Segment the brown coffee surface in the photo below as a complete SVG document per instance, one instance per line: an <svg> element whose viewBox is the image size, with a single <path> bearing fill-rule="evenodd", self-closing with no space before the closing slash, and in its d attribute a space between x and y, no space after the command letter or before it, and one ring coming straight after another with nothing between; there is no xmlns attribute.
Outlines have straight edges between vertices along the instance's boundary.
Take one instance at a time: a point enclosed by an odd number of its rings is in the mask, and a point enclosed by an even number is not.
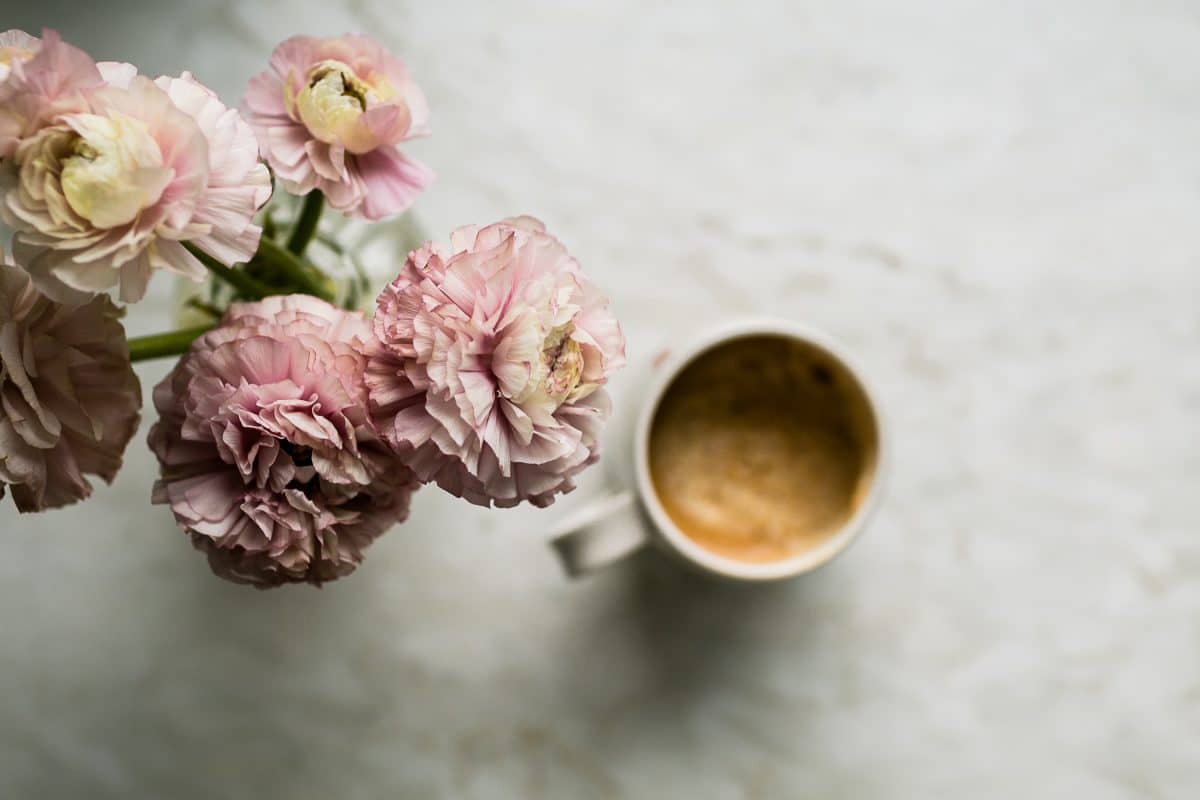
<svg viewBox="0 0 1200 800"><path fill-rule="evenodd" d="M873 478L877 445L876 425L861 387L846 370L820 349L780 337L756 336L729 341L696 357L674 380L656 410L650 437L650 472L657 496L669 516L688 537L709 550L729 558L749 562L768 562L789 558L810 549L838 531L856 511Z"/></svg>

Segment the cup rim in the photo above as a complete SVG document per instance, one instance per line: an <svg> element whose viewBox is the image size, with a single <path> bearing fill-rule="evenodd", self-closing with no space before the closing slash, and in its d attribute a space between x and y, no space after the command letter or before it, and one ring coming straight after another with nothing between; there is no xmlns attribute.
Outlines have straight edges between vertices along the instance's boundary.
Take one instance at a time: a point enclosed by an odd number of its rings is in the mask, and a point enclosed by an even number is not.
<svg viewBox="0 0 1200 800"><path fill-rule="evenodd" d="M890 462L888 427L878 401L878 394L860 366L832 337L805 324L783 319L758 317L735 320L716 327L690 340L670 355L652 383L638 416L634 437L636 482L643 507L667 543L688 561L718 575L750 582L779 580L813 571L830 562L855 542L881 502ZM867 494L851 517L838 531L816 547L786 559L761 563L739 561L708 550L687 536L672 520L661 503L650 477L649 460L650 429L664 394L683 369L699 355L725 342L756 335L783 336L820 349L849 373L860 386L876 427L876 462Z"/></svg>

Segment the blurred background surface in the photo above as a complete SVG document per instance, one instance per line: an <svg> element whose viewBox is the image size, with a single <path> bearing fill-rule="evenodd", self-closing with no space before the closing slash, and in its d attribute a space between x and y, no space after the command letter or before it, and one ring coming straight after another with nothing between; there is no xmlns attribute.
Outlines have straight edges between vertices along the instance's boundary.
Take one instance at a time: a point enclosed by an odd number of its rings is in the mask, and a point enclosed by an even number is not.
<svg viewBox="0 0 1200 800"><path fill-rule="evenodd" d="M612 469L591 471L578 491L547 511L483 512L428 488L418 496L411 521L378 541L355 576L332 586L261 593L215 580L163 508L147 504L155 466L139 435L116 482L82 507L25 519L0 506L0 796L7 798L275 797L636 798L1189 797L1200 782L1200 77L1200 10L1194 2L809 2L397 2L389 0L3 2L3 27L53 28L100 59L130 60L152 74L191 70L232 104L279 40L293 33L371 32L405 59L432 102L434 135L413 147L441 176L416 209L430 235L520 212L541 215L611 296L637 361L697 323L745 313L784 315L824 328L851 347L879 384L896 440L889 498L865 539L823 572L767 589L714 584L648 556L573 586L561 576L543 543L552 520L602 491ZM168 325L173 285L163 276L128 321L133 334ZM147 396L169 363L140 367ZM614 392L627 408L631 377Z"/></svg>

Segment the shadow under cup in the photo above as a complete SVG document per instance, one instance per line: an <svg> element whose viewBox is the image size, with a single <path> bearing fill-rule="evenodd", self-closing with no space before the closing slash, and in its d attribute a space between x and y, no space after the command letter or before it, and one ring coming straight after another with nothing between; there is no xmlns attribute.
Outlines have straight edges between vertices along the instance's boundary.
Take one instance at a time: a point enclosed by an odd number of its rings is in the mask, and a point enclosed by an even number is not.
<svg viewBox="0 0 1200 800"><path fill-rule="evenodd" d="M880 425L865 388L841 360L815 343L779 334L750 334L720 342L694 356L671 381L654 410L648 438L649 476L659 505L681 533L705 550L730 561L764 565L801 559L798 571L817 566L841 550L878 478L880 455Z"/></svg>

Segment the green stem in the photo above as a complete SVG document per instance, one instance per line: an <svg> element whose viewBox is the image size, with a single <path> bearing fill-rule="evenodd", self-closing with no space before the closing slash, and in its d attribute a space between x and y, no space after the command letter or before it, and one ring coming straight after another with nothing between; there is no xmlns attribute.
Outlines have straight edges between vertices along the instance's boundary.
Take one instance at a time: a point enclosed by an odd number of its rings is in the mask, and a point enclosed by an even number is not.
<svg viewBox="0 0 1200 800"><path fill-rule="evenodd" d="M128 341L131 360L135 362L185 353L195 339L212 329L213 324L163 333L131 338Z"/></svg>
<svg viewBox="0 0 1200 800"><path fill-rule="evenodd" d="M196 297L192 297L184 304L188 307L205 314L215 319L219 319L223 314L222 310L213 304L205 302Z"/></svg>
<svg viewBox="0 0 1200 800"><path fill-rule="evenodd" d="M316 234L315 240L327 247L337 255L341 256L345 254L345 249L341 244L331 237L320 234Z"/></svg>
<svg viewBox="0 0 1200 800"><path fill-rule="evenodd" d="M315 233L323 210L324 200L323 194L318 190L313 190L306 195L300 214L292 230L287 243L287 249L298 256L303 255L310 241Z"/></svg>
<svg viewBox="0 0 1200 800"><path fill-rule="evenodd" d="M255 259L259 263L277 270L282 274L300 291L333 303L335 296L333 284L319 269L278 244L271 239L262 238Z"/></svg>
<svg viewBox="0 0 1200 800"><path fill-rule="evenodd" d="M274 293L271 287L264 285L247 274L242 270L231 268L222 264L215 259L189 243L185 243L185 247L209 270L236 289L243 297L251 299L260 299Z"/></svg>

